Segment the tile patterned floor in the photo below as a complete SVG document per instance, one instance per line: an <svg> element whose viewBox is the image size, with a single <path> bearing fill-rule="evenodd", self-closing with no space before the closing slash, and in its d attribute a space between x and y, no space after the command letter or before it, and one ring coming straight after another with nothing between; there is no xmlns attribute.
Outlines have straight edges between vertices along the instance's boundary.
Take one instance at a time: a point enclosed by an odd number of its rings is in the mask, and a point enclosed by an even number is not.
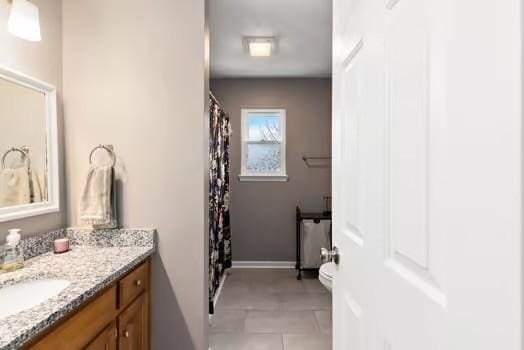
<svg viewBox="0 0 524 350"><path fill-rule="evenodd" d="M230 269L217 305L215 314L210 321L210 345L212 350L331 350L331 296L315 277L304 277L302 281L297 281L295 270L249 269Z"/></svg>

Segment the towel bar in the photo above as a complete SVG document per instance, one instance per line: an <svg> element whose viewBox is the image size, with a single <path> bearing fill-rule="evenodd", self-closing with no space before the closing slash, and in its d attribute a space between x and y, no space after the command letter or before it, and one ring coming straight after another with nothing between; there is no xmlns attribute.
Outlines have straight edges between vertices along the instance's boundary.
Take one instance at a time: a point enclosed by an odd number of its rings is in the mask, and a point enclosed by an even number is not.
<svg viewBox="0 0 524 350"><path fill-rule="evenodd" d="M302 159L305 163L307 167L312 168L327 168L331 167L331 161L332 157L330 156L303 156Z"/></svg>

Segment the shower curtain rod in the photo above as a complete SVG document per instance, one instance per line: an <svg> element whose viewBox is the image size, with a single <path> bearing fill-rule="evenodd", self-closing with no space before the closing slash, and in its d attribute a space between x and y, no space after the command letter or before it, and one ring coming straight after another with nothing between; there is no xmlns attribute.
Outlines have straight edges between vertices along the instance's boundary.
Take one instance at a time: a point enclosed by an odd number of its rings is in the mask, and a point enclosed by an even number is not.
<svg viewBox="0 0 524 350"><path fill-rule="evenodd" d="M214 95L211 90L209 90L209 94L215 102L223 111L224 108L223 107L218 100Z"/></svg>

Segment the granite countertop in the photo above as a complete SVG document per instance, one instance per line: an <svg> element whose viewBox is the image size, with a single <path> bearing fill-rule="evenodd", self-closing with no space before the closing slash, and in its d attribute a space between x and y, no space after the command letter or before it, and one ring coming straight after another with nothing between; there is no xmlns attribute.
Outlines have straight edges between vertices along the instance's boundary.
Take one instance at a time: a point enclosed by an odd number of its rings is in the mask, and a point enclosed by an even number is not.
<svg viewBox="0 0 524 350"><path fill-rule="evenodd" d="M42 303L13 315L0 319L0 350L9 349L18 349L43 331L51 327L58 321L80 306L91 297L124 275L153 253L155 249L154 239L155 233L154 229L134 230L128 229L95 231L64 229L31 238L23 241L25 258L24 269L8 273L0 273L0 289L21 282L49 278L67 279L71 284L58 294ZM56 255L50 251L54 238L68 236L72 244L70 252Z"/></svg>

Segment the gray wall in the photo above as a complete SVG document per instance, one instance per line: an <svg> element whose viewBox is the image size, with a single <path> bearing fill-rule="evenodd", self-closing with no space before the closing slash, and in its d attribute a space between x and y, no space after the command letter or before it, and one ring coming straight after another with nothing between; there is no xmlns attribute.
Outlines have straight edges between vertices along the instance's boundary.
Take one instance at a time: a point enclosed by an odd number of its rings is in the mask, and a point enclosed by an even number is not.
<svg viewBox="0 0 524 350"><path fill-rule="evenodd" d="M307 168L301 158L304 155L331 155L331 81L327 79L212 79L211 84L212 90L230 116L234 133L231 142L231 205L232 249L234 261L293 261L295 257L295 208L298 203L304 210L322 211L323 207L323 196L331 193L331 175L329 169ZM289 176L289 182L239 182L241 144L240 139L241 135L240 110L245 107L280 107L286 109L287 129L287 172Z"/></svg>
<svg viewBox="0 0 524 350"><path fill-rule="evenodd" d="M120 201L121 221L124 227L154 227L158 229L159 249L153 260L153 349L207 350L207 316L208 307L207 284L208 249L207 222L207 181L208 122L205 29L205 0L153 0L149 1L127 0L68 0L63 3L65 122L69 224L77 226L79 194L88 168L87 158L92 147L100 143L112 143L119 158L119 174L125 165L128 179L122 184Z"/></svg>
<svg viewBox="0 0 524 350"><path fill-rule="evenodd" d="M22 229L23 234L27 236L56 229L66 225L66 208L64 191L63 160L63 141L62 124L63 120L61 104L62 94L62 25L61 0L35 0L34 3L39 6L42 38L42 42L30 42L15 37L7 32L7 22L9 14L9 6L7 1L0 1L0 66L11 68L56 86L58 98L59 145L60 151L61 199L60 212L18 220L0 223L0 245L4 241L7 229L16 227ZM0 127L0 139L5 129Z"/></svg>

